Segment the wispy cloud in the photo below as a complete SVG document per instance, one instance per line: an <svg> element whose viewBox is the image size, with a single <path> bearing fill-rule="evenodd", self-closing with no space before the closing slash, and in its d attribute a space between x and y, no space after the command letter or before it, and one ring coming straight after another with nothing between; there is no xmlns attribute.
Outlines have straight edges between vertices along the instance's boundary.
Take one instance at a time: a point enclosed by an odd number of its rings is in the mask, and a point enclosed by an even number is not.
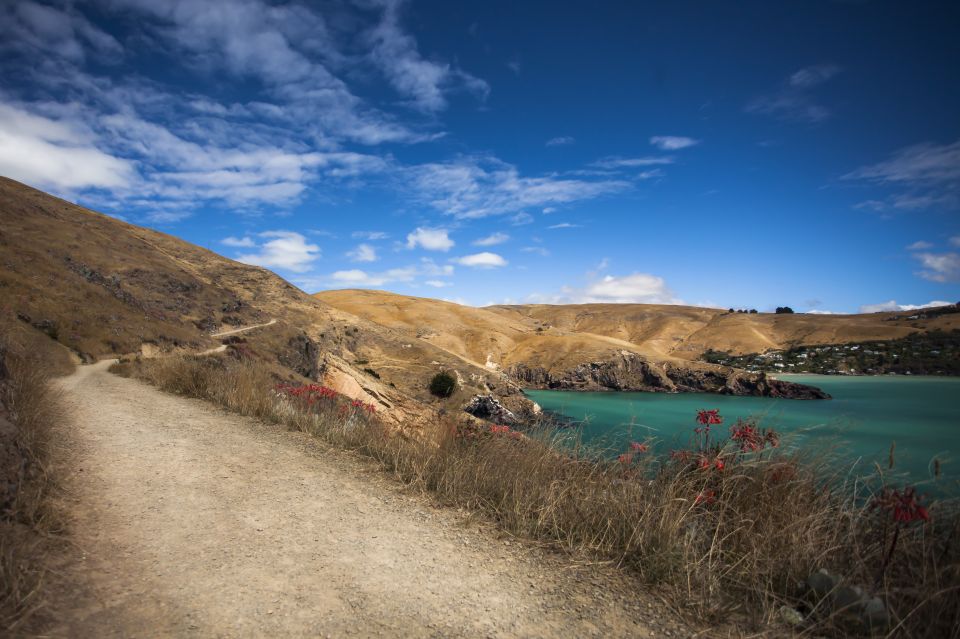
<svg viewBox="0 0 960 639"><path fill-rule="evenodd" d="M463 266L475 268L493 268L506 266L508 263L503 257L495 253L489 252L483 252L456 258L454 262Z"/></svg>
<svg viewBox="0 0 960 639"><path fill-rule="evenodd" d="M421 111L434 112L445 109L447 105L446 92L452 89L462 88L485 99L490 89L486 82L452 65L427 60L419 53L416 40L400 28L399 13L404 3L400 0L376 0L383 10L380 22L366 36L372 47L370 57L382 71L392 86L400 93L410 99L412 105Z"/></svg>
<svg viewBox="0 0 960 639"><path fill-rule="evenodd" d="M258 237L266 239L258 248L256 252L239 255L237 261L269 268L278 268L298 273L307 272L321 255L319 246L307 242L304 236L296 232L279 230L260 233Z"/></svg>
<svg viewBox="0 0 960 639"><path fill-rule="evenodd" d="M407 235L407 248L412 249L419 247L428 250L447 252L456 244L450 237L448 229L434 228L425 228L419 227Z"/></svg>
<svg viewBox="0 0 960 639"><path fill-rule="evenodd" d="M673 164L675 160L671 157L667 156L654 156L627 158L616 156L609 156L593 162L592 166L603 169L620 169Z"/></svg>
<svg viewBox="0 0 960 639"><path fill-rule="evenodd" d="M563 222L565 223L560 223L549 226L547 228L552 230L563 229L578 228L582 225Z"/></svg>
<svg viewBox="0 0 960 639"><path fill-rule="evenodd" d="M815 96L815 89L841 72L841 68L833 63L813 66L798 70L786 79L778 90L770 94L758 97L749 102L745 108L747 112L768 115L785 120L803 122L813 124L818 123L829 118L832 114L828 108L819 103Z"/></svg>
<svg viewBox="0 0 960 639"><path fill-rule="evenodd" d="M928 249L933 248L933 244L929 242L923 240L914 242L906 247L907 250L924 250Z"/></svg>
<svg viewBox="0 0 960 639"><path fill-rule="evenodd" d="M546 142L546 146L550 147L553 146L561 146L573 144L576 140L570 136L559 136L550 139Z"/></svg>
<svg viewBox="0 0 960 639"><path fill-rule="evenodd" d="M890 300L883 303L862 305L859 310L862 313L891 312L902 311L908 311L941 306L945 306L952 303L944 301L932 301L925 304L914 305L912 304L899 304L894 300Z"/></svg>
<svg viewBox="0 0 960 639"><path fill-rule="evenodd" d="M389 239L389 233L381 231L354 231L350 236L357 239L364 239L370 241L375 241Z"/></svg>
<svg viewBox="0 0 960 639"><path fill-rule="evenodd" d="M462 219L480 218L495 215L525 213L524 209L541 209L547 206L589 200L628 189L632 186L628 180L605 178L592 180L569 178L552 175L534 177L521 175L516 167L489 156L461 158L452 162L424 164L409 168L404 172L414 197L441 212Z"/></svg>
<svg viewBox="0 0 960 639"><path fill-rule="evenodd" d="M909 211L936 207L953 208L960 206L960 139L950 144L923 143L900 149L881 162L861 167L842 176L842 180L862 182L897 191L881 199L873 199L857 204L856 208L867 208L880 211L894 209Z"/></svg>
<svg viewBox="0 0 960 639"><path fill-rule="evenodd" d="M502 244L510 239L510 235L500 232L496 232L475 241L472 243L477 246L492 246Z"/></svg>
<svg viewBox="0 0 960 639"><path fill-rule="evenodd" d="M520 248L522 252L534 254L538 255L541 257L549 257L550 253L548 249L538 246L527 246Z"/></svg>
<svg viewBox="0 0 960 639"><path fill-rule="evenodd" d="M668 151L678 150L694 146L700 143L700 141L689 137L677 136L654 136L649 139L651 144L661 150Z"/></svg>

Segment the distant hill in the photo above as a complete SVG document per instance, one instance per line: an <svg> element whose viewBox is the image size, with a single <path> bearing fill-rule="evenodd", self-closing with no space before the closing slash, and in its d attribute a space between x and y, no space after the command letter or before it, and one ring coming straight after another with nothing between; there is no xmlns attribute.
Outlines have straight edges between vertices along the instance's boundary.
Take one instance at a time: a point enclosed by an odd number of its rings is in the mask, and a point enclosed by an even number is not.
<svg viewBox="0 0 960 639"><path fill-rule="evenodd" d="M493 370L503 370L526 384L542 387L617 388L618 382L627 382L627 386L660 390L688 389L723 390L714 376L731 369L699 361L706 353L716 351L733 354L755 353L804 345L843 343L898 339L919 331L960 329L960 313L883 313L852 315L752 314L689 306L632 304L537 305L491 306L477 309L441 301L367 290L340 290L318 293L315 297L337 308L426 341L461 358ZM620 373L602 368L595 374L584 367L614 362ZM630 370L638 368L637 359L647 364L649 371ZM663 380L661 370L671 380Z"/></svg>

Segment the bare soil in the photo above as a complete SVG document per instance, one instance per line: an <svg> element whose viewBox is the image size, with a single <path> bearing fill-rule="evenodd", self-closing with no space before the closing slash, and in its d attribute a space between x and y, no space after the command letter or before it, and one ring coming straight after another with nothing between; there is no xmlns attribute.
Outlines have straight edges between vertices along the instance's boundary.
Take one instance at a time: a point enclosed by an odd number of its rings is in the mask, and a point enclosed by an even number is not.
<svg viewBox="0 0 960 639"><path fill-rule="evenodd" d="M134 636L252 637L256 636L407 637L690 636L690 632L654 597L643 595L615 568L566 557L513 539L500 538L489 524L452 509L438 507L386 478L369 463L303 435L224 412L204 402L165 394L140 382L108 374L109 362L100 362L59 381L74 418L63 426L64 504L72 547L65 549L50 585L49 635L85 637Z"/></svg>

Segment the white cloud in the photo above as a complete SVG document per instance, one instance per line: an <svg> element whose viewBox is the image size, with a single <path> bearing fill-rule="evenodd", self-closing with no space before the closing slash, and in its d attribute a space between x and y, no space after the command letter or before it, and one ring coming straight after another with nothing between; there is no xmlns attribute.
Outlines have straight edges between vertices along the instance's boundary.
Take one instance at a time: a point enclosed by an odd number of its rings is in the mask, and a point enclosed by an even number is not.
<svg viewBox="0 0 960 639"><path fill-rule="evenodd" d="M546 143L546 146L550 147L553 146L560 146L573 144L576 140L572 137L568 136L560 136L549 139Z"/></svg>
<svg viewBox="0 0 960 639"><path fill-rule="evenodd" d="M678 150L694 146L700 143L700 141L689 137L677 136L652 136L649 141L651 145L655 146L661 150L668 151Z"/></svg>
<svg viewBox="0 0 960 639"><path fill-rule="evenodd" d="M136 170L130 161L105 152L96 146L97 136L83 124L72 120L48 118L11 105L0 102L0 174L42 188L54 189L61 192L87 188L126 188L136 180Z"/></svg>
<svg viewBox="0 0 960 639"><path fill-rule="evenodd" d="M500 232L496 232L488 236L479 239L473 242L473 245L480 246L492 246L504 243L510 239L510 235Z"/></svg>
<svg viewBox="0 0 960 639"><path fill-rule="evenodd" d="M648 273L633 273L625 276L601 275L610 263L605 257L597 266L586 274L588 285L581 287L564 286L559 294L551 295L536 293L527 297L530 303L574 304L579 303L637 303L660 304L683 304L682 300L678 299L669 288L663 278Z"/></svg>
<svg viewBox="0 0 960 639"><path fill-rule="evenodd" d="M296 232L278 230L260 233L259 236L268 240L259 247L258 252L240 255L238 261L270 268L281 268L297 273L307 272L320 255L320 249L317 245L308 243L304 236Z"/></svg>
<svg viewBox="0 0 960 639"><path fill-rule="evenodd" d="M475 268L493 268L506 266L509 263L501 256L491 252L482 252L475 254L469 255L455 259L454 262L464 266Z"/></svg>
<svg viewBox="0 0 960 639"><path fill-rule="evenodd" d="M908 311L941 306L946 306L952 303L944 301L932 301L925 304L916 305L906 304L898 304L894 299L889 301L875 304L862 305L859 309L861 313L891 312L896 311Z"/></svg>
<svg viewBox="0 0 960 639"><path fill-rule="evenodd" d="M452 276L454 271L453 266L449 265L438 266L430 259L423 259L419 265L410 265L373 273L358 269L340 270L330 275L326 283L335 286L379 287L398 282L407 283L414 282L417 278L426 276L432 278ZM432 282L440 282L441 280L431 279ZM424 282L433 287L435 285Z"/></svg>
<svg viewBox="0 0 960 639"><path fill-rule="evenodd" d="M592 199L631 188L631 183L625 180L608 178L592 180L559 177L554 175L535 177L522 177L516 167L489 156L461 158L450 162L418 165L405 170L409 185L416 199L443 213L462 219L480 218L495 215L524 213L524 209L544 207Z"/></svg>
<svg viewBox="0 0 960 639"><path fill-rule="evenodd" d="M824 64L801 69L791 75L776 92L756 98L747 104L745 110L750 113L765 114L785 120L804 122L812 124L819 123L832 115L830 110L816 101L813 96L813 90L841 72L840 67L830 64Z"/></svg>
<svg viewBox="0 0 960 639"><path fill-rule="evenodd" d="M580 228L581 225L564 222L564 223L555 224L547 227L549 229L563 229L576 228Z"/></svg>
<svg viewBox="0 0 960 639"><path fill-rule="evenodd" d="M531 215L525 212L520 212L508 217L509 221L512 226L521 226L533 223L534 219Z"/></svg>
<svg viewBox="0 0 960 639"><path fill-rule="evenodd" d="M369 244L361 243L352 250L347 253L347 255L352 261L359 262L375 262L378 258L375 248Z"/></svg>
<svg viewBox="0 0 960 639"><path fill-rule="evenodd" d="M241 238L231 236L221 240L221 243L227 246L241 248L252 248L256 245L253 239L248 236Z"/></svg>
<svg viewBox="0 0 960 639"><path fill-rule="evenodd" d="M456 244L453 240L449 238L447 229L418 227L416 230L407 235L407 248L412 249L419 246L427 250L441 251L445 252L450 250Z"/></svg>
<svg viewBox="0 0 960 639"><path fill-rule="evenodd" d="M442 288L452 286L452 283L444 281L438 280L427 280L423 284L436 288Z"/></svg>
<svg viewBox="0 0 960 639"><path fill-rule="evenodd" d="M944 283L951 282L960 282L960 253L936 253L923 252L913 255L921 264L922 270L917 273L921 278L931 281Z"/></svg>
<svg viewBox="0 0 960 639"><path fill-rule="evenodd" d="M834 311L824 310L812 309L804 312L807 314L822 315L833 315L837 313L833 312Z"/></svg>
<svg viewBox="0 0 960 639"><path fill-rule="evenodd" d="M955 246L960 247L960 235L956 236L952 236L949 240L949 243L953 246Z"/></svg>
<svg viewBox="0 0 960 639"><path fill-rule="evenodd" d="M917 241L905 247L908 250L924 250L932 248L934 244L924 241Z"/></svg>
<svg viewBox="0 0 960 639"><path fill-rule="evenodd" d="M624 276L605 275L581 290L568 289L564 292L574 301L578 303L639 303L662 304L676 304L680 302L669 289L661 277L643 273L635 273Z"/></svg>

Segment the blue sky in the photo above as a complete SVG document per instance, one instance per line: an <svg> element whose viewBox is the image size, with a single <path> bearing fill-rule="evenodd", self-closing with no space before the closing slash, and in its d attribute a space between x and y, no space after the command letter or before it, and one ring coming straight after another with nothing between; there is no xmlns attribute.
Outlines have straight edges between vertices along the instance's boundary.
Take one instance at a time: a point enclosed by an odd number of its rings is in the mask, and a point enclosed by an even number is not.
<svg viewBox="0 0 960 639"><path fill-rule="evenodd" d="M235 259L268 267L309 292L328 288L369 287L469 303L629 301L830 312L888 309L960 300L960 5L954 2L811 1L807 2L445 2L378 0L327 2L92 0L85 2L4 2L0 10L0 173L93 208L183 238Z"/></svg>

